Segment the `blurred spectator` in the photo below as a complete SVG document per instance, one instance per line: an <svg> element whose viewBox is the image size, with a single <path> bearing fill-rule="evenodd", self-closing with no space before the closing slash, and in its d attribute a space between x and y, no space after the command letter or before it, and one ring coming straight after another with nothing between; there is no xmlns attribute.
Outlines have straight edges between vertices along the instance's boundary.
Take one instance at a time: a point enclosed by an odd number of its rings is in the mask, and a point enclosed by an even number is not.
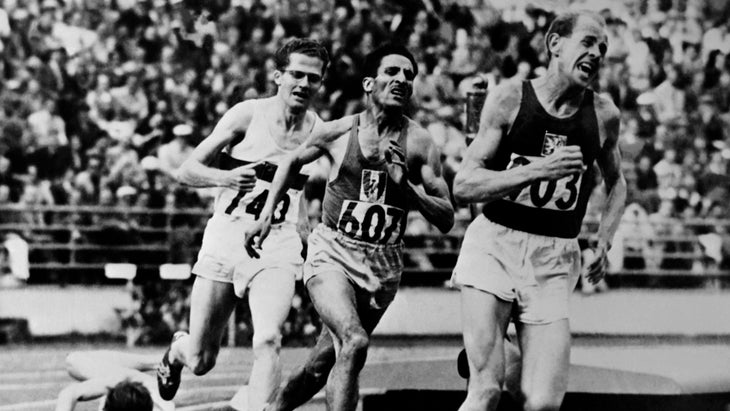
<svg viewBox="0 0 730 411"><path fill-rule="evenodd" d="M101 180L105 172L103 159L101 155L97 153L92 153L89 157L87 163L86 168L77 174L74 183L75 187L80 191L80 204L98 204L100 199Z"/></svg>
<svg viewBox="0 0 730 411"><path fill-rule="evenodd" d="M169 175L181 165L193 151L194 147L191 141L193 134L193 128L187 124L179 124L173 128L172 132L174 139L168 143L161 145L158 150L158 156L159 160L158 165L161 171Z"/></svg>
<svg viewBox="0 0 730 411"><path fill-rule="evenodd" d="M673 201L670 199L664 199L660 204L658 211L650 215L649 218L655 231L659 253L664 254L659 267L663 269L684 270L690 270L694 262L693 253L695 250L691 234L678 219L678 214Z"/></svg>
<svg viewBox="0 0 730 411"><path fill-rule="evenodd" d="M660 197L665 198L673 198L682 175L682 171L680 166L677 162L677 151L673 148L667 148L663 153L663 157L653 168L657 178L658 188Z"/></svg>
<svg viewBox="0 0 730 411"><path fill-rule="evenodd" d="M114 112L123 112L123 117L130 117L136 119L142 119L147 117L149 102L141 86L139 76L132 72L127 74L125 83L109 91L114 105Z"/></svg>
<svg viewBox="0 0 730 411"><path fill-rule="evenodd" d="M55 100L51 98L46 98L35 103L34 110L28 117L28 123L30 132L28 146L31 150L45 147L52 145L57 146L63 146L68 144L68 140L65 130L65 122L57 113Z"/></svg>
<svg viewBox="0 0 730 411"><path fill-rule="evenodd" d="M684 120L685 110L686 94L683 88L684 84L683 73L678 65L669 64L665 66L666 79L655 88L654 92L656 96L655 105L658 120L663 123L668 124L673 124Z"/></svg>
<svg viewBox="0 0 730 411"><path fill-rule="evenodd" d="M607 256L609 263L609 272L618 272L624 269L634 270L641 269L656 269L660 263L656 258L659 254L652 243L657 235L646 210L637 203L630 203L626 208L615 237L613 245Z"/></svg>
<svg viewBox="0 0 730 411"><path fill-rule="evenodd" d="M464 100L468 91L478 88L490 90L502 81L520 81L533 77L545 67L544 35L556 10L512 2L455 1L449 2L386 2L381 0L324 2L222 1L211 2L117 1L77 1L31 0L24 2L6 1L0 11L0 118L3 124L0 139L0 184L10 188L10 200L31 204L116 205L115 193L123 186L137 191L135 204L150 203L162 208L165 196L175 199L170 207L205 207L206 201L158 172L170 172L189 154L191 141L211 132L212 120L241 100L268 95L275 89L270 75L273 51L292 35L319 38L334 57L314 106L324 120L357 111L362 104L361 70L364 53L386 40L407 43L417 56L419 71L411 116L431 132L441 150L446 178L458 170L464 148ZM727 163L730 156L730 6L721 2L691 0L631 2L602 10L608 25L610 44L596 89L611 96L625 117L620 142L627 176L633 176L629 196L652 213L659 208L657 193L678 205L674 217L678 223L695 213L701 218L730 206ZM174 218L181 232L197 223L188 215ZM194 130L184 138L172 131L180 123ZM28 212L35 222L52 218L49 214ZM585 2L567 0L559 6L576 7ZM159 217L143 220L162 227ZM317 199L322 190L311 189L311 199Z"/></svg>

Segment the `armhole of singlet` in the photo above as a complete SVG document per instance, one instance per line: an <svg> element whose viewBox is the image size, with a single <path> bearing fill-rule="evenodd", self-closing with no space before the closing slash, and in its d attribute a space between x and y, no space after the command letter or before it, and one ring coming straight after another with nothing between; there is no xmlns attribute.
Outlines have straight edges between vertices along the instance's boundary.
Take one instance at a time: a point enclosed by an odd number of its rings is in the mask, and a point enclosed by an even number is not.
<svg viewBox="0 0 730 411"><path fill-rule="evenodd" d="M359 142L357 141L359 121L359 113L353 117L353 124L351 128L350 132L348 136L348 141L341 161L337 169L337 175L326 183L328 186L335 183L339 180L340 174L341 169L343 165L348 159L350 152L354 152L356 157L354 158L359 162L360 151Z"/></svg>
<svg viewBox="0 0 730 411"><path fill-rule="evenodd" d="M402 127L398 142L406 156L406 162L407 160L407 143L408 131L410 126L410 122L407 116L403 116L404 125Z"/></svg>
<svg viewBox="0 0 730 411"><path fill-rule="evenodd" d="M234 147L242 142L246 138L248 130L250 129L256 118L260 107L257 99L254 104L254 102L251 103L254 105L250 120L247 126L245 131L236 131L233 139L225 146L223 151L227 154L231 155Z"/></svg>
<svg viewBox="0 0 730 411"><path fill-rule="evenodd" d="M313 122L308 134L311 135L317 124L323 120L321 118L316 112L312 111L307 112L310 113L314 117Z"/></svg>
<svg viewBox="0 0 730 411"><path fill-rule="evenodd" d="M521 117L523 110L527 110L530 103L528 100L528 94L532 93L534 97L534 91L531 85L530 80L522 80L522 94L520 97L520 102L517 111L517 113L511 121L506 126L503 130L503 139L506 139L512 132L514 127L517 122ZM531 100L535 101L536 97Z"/></svg>

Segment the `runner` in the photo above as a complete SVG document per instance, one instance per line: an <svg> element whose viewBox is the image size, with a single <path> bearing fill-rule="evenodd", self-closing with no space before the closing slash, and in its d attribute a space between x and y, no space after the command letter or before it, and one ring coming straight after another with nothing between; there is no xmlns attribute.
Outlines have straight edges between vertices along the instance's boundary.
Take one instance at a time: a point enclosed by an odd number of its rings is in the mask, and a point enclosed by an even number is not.
<svg viewBox="0 0 730 411"><path fill-rule="evenodd" d="M340 136L326 138L317 132L292 156L280 166L271 188L272 194L264 206L260 220L246 234L246 248L254 258L279 244L275 241L269 240L263 250L260 246L269 233L274 216L274 206L301 167L327 153L334 161L323 203L323 221L309 237L309 248L304 270L304 280L314 305L333 339L336 358L326 386L328 410L354 410L358 400L358 377L366 358L370 335L396 294L403 269L403 237L409 208L419 210L428 220L444 233L453 227L454 217L447 186L441 175L440 155L430 136L426 131L404 115L403 111L411 96L417 66L411 53L405 47L388 44L377 49L367 56L363 87L368 99L368 109L352 118L352 130ZM322 353L315 352L310 358L317 360ZM330 344L322 343L316 347L327 348Z"/></svg>
<svg viewBox="0 0 730 411"><path fill-rule="evenodd" d="M105 397L103 405L100 409L105 410L174 411L175 405L171 402L162 400L157 393L155 376L144 372L154 370L158 362L158 356L139 355L115 351L72 352L66 358L69 375L80 381L66 387L59 393L56 406L56 411L73 411L79 401L90 401L101 397Z"/></svg>
<svg viewBox="0 0 730 411"><path fill-rule="evenodd" d="M481 214L468 227L452 279L461 288L464 339L469 365L468 394L460 410L495 410L498 404L505 376L504 339L510 317L514 317L522 356L521 387L525 410L558 410L567 389L570 346L570 330L568 324L568 300L579 276L580 252L577 241L597 167L601 170L608 194L599 229L595 260L587 267L587 279L596 282L604 276L607 252L621 216L626 196L626 184L621 172L618 146L619 112L613 103L587 88L596 77L607 48L606 23L598 14L580 12L559 15L551 25L545 39L550 61L546 75L521 83L507 82L490 91L481 115L479 132L467 151L454 185L454 197L461 203L486 202Z"/></svg>
<svg viewBox="0 0 730 411"><path fill-rule="evenodd" d="M276 164L302 143L321 120L307 107L320 86L329 60L326 50L316 41L305 39L293 39L275 53L276 70L273 77L279 89L274 97L243 101L227 111L207 138L199 144L175 174L178 181L193 187L222 187L215 201L214 213L207 224L197 262L192 271L196 276L191 297L190 334L178 333L159 364L158 381L161 398L173 399L180 383L181 371L185 365L196 375L203 375L213 368L227 322L238 301L247 291L254 329L253 344L254 362L249 382L248 409L253 411L262 409L279 386L281 370L279 358L282 325L290 310L296 275L302 271L302 243L296 227L307 223L306 216L299 216L305 208L300 206L307 170L297 175L290 189L281 196L272 220L272 237L277 245L256 259L249 258L243 248L242 239L245 229L258 218L268 194L271 180L276 170ZM216 157L220 155L220 169L210 166Z"/></svg>

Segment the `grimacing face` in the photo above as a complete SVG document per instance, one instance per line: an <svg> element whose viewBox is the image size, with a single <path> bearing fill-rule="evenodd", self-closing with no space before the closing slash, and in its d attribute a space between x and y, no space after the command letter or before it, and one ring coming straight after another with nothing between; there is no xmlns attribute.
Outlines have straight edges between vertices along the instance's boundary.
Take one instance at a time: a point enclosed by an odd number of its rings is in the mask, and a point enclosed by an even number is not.
<svg viewBox="0 0 730 411"><path fill-rule="evenodd" d="M571 36L561 38L557 41L561 42L557 57L562 71L568 75L577 83L583 86L588 86L596 77L602 64L608 47L606 30L604 25L589 16L580 16L577 20Z"/></svg>
<svg viewBox="0 0 730 411"><path fill-rule="evenodd" d="M323 67L324 63L321 59L297 53L292 53L289 58L289 63L285 69L281 71L277 70L274 73L274 81L278 87L278 95L282 97L286 105L291 108L298 109L307 109L313 97L317 92L322 83Z"/></svg>
<svg viewBox="0 0 730 411"><path fill-rule="evenodd" d="M366 92L371 94L374 104L380 105L384 107L396 107L401 108L405 107L411 97L413 90L413 81L415 77L415 71L411 62L407 57L397 54L383 56L377 71L376 77L372 78L366 78L363 84Z"/></svg>

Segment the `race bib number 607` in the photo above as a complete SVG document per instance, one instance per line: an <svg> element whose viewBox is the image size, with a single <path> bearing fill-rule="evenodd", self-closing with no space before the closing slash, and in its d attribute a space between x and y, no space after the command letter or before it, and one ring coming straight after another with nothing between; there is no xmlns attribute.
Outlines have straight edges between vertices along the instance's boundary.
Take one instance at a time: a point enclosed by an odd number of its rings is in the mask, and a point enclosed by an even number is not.
<svg viewBox="0 0 730 411"><path fill-rule="evenodd" d="M338 230L355 239L372 243L384 244L389 243L396 243L400 241L404 225L405 211L399 208L387 205L360 201L344 200L337 224Z"/></svg>
<svg viewBox="0 0 730 411"><path fill-rule="evenodd" d="M526 187L507 196L506 200L530 207L564 211L574 210L576 206L582 179L582 173L578 173L556 180L545 180L537 181ZM517 155L513 153L509 164L508 169L528 164L539 157Z"/></svg>

